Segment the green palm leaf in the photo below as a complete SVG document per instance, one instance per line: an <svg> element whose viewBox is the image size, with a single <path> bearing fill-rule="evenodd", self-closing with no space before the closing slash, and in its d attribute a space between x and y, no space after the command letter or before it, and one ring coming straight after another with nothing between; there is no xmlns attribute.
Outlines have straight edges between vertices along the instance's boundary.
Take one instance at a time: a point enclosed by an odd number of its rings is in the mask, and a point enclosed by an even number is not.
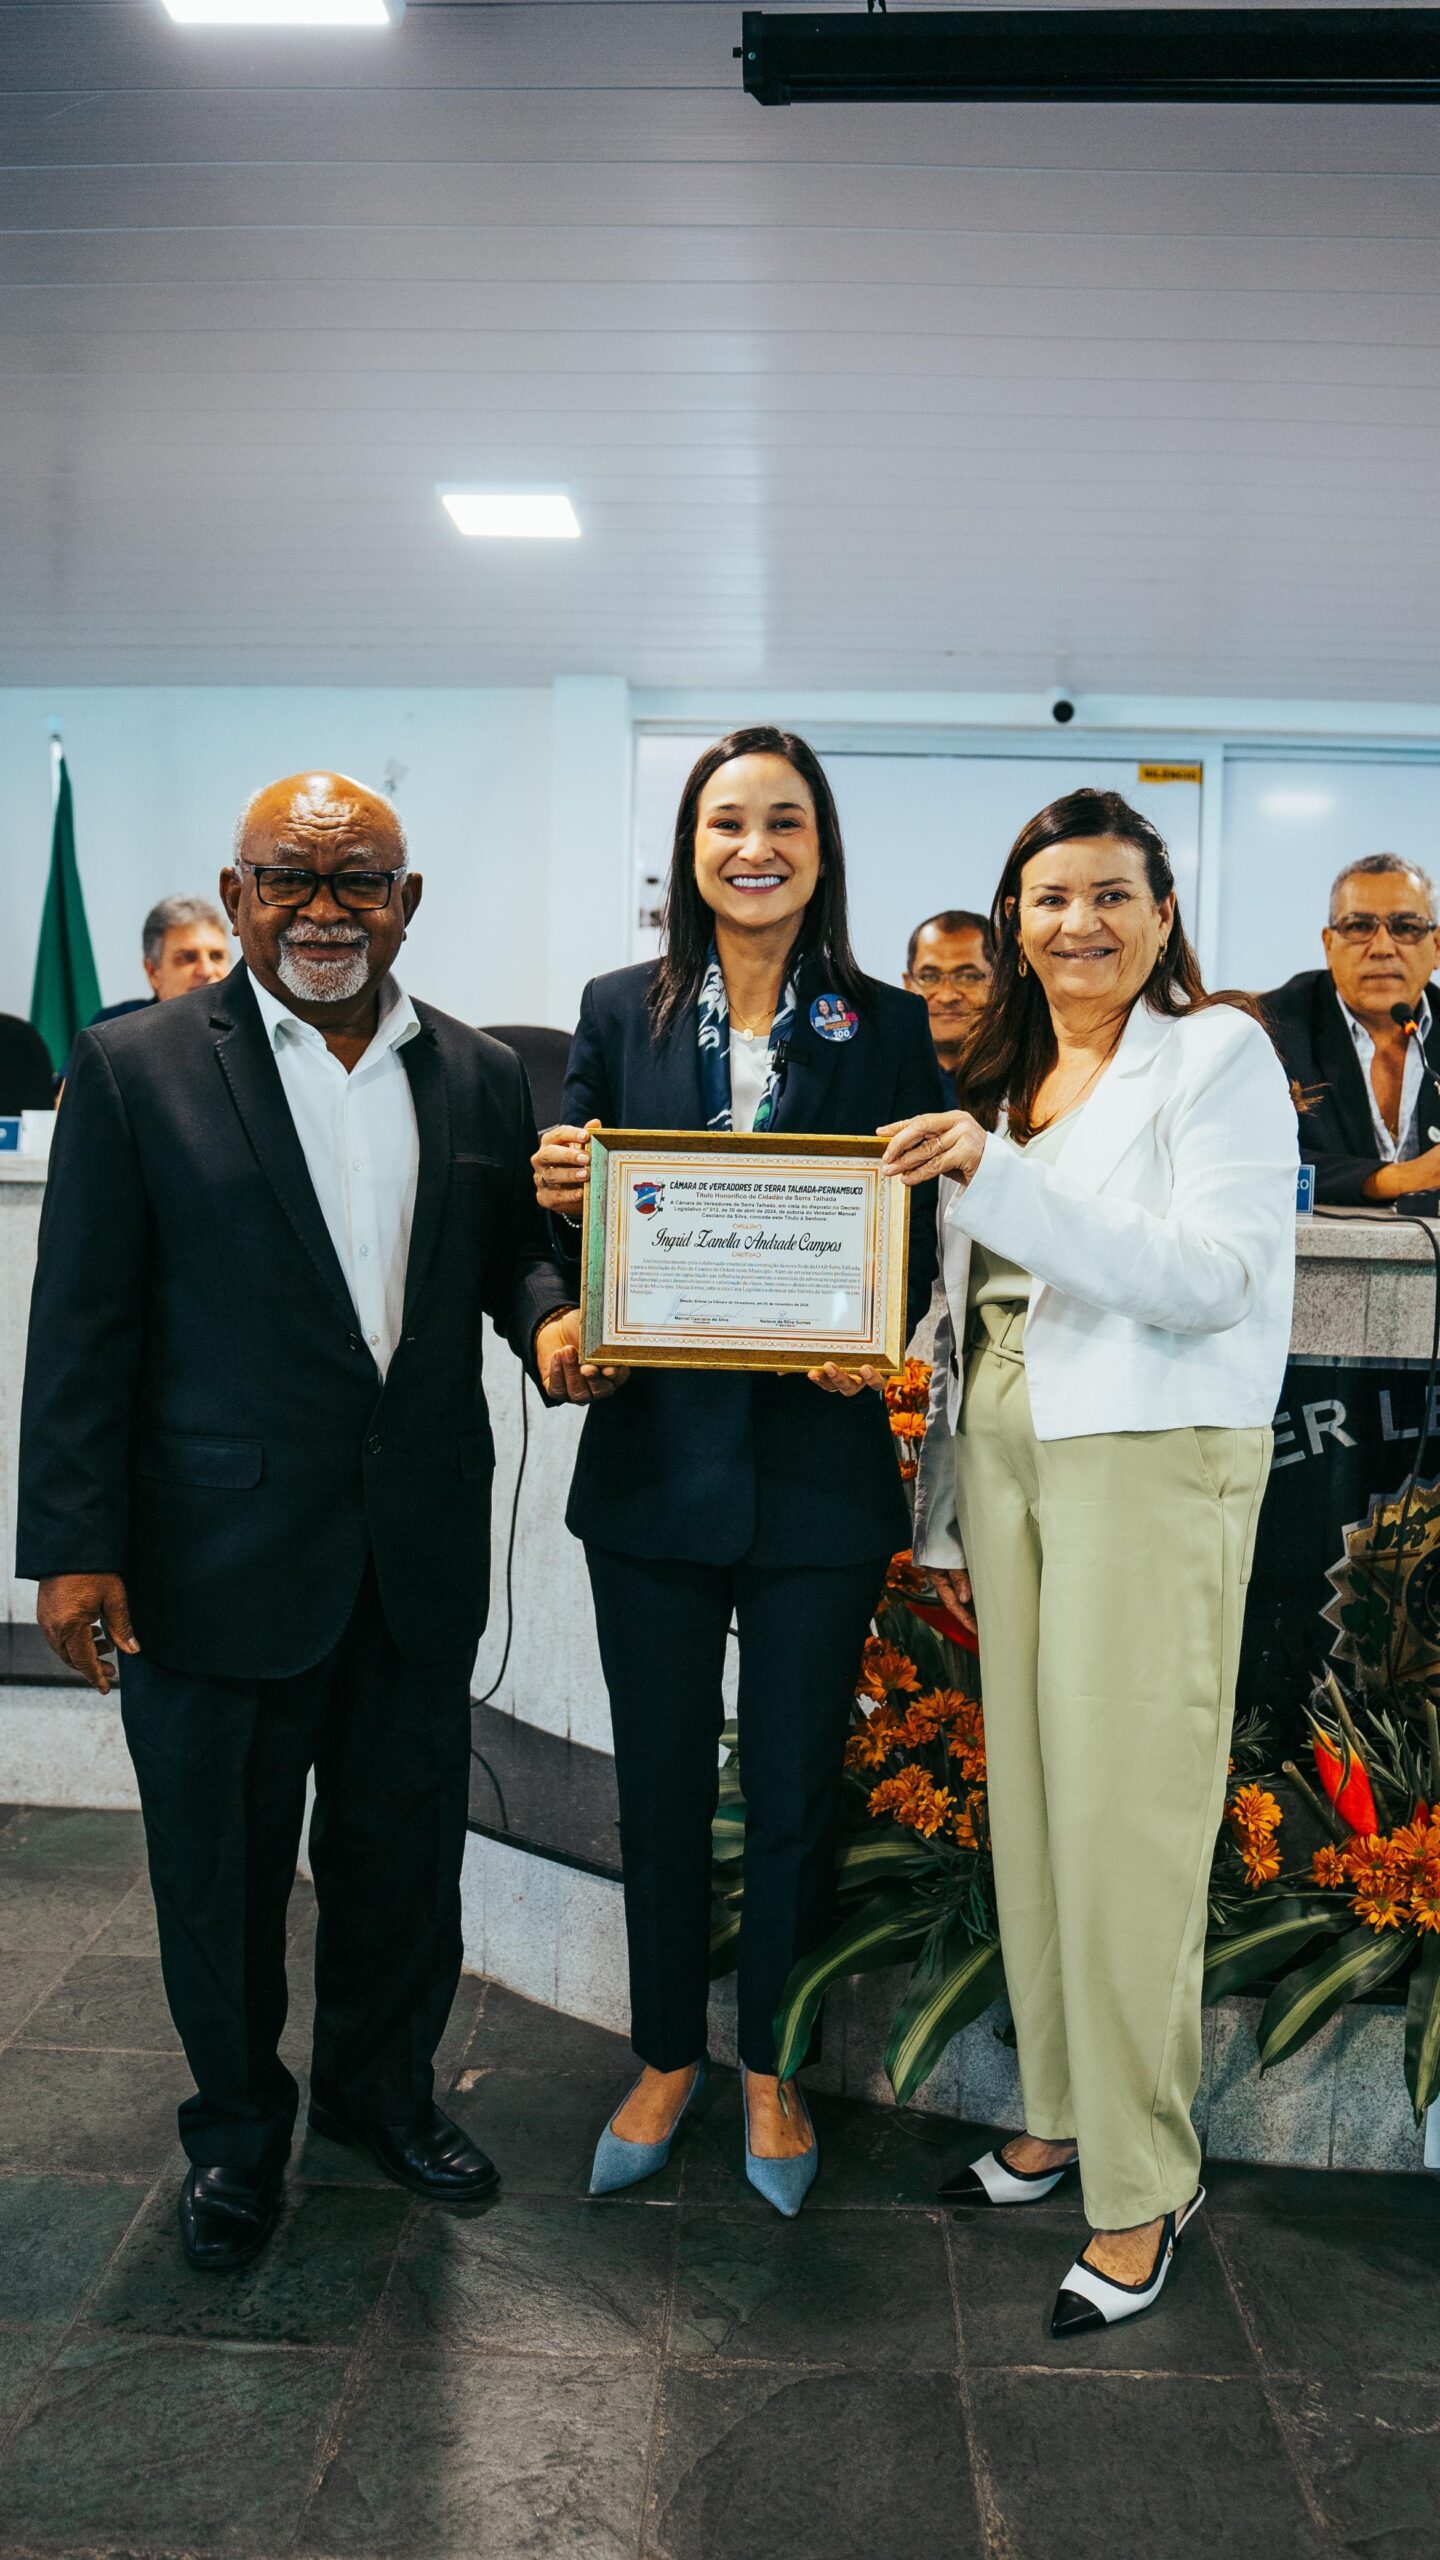
<svg viewBox="0 0 1440 2560"><path fill-rule="evenodd" d="M1225 1933L1212 1938L1206 1954L1203 1981L1203 2000L1208 2004L1277 1969L1319 1933L1338 1933L1351 1925L1351 1914L1342 1906L1285 1895L1268 1904Z"/></svg>
<svg viewBox="0 0 1440 2560"><path fill-rule="evenodd" d="M743 1803L733 1807L722 1804L712 1819L712 1862L722 1864L738 1861L744 1856L746 1817Z"/></svg>
<svg viewBox="0 0 1440 2560"><path fill-rule="evenodd" d="M782 2080L793 2075L803 2060L823 1997L833 1982L843 1977L891 1965L914 1953L934 1924L931 1911L907 1898L892 1894L878 1897L844 1922L821 1947L800 1961L790 1974L776 2019L777 2073Z"/></svg>
<svg viewBox="0 0 1440 2560"><path fill-rule="evenodd" d="M1417 1938L1413 1927L1379 1936L1365 1926L1353 1930L1311 1963L1282 1979L1268 1999L1257 2031L1262 2072L1302 2046L1342 2006L1384 1981L1408 1959Z"/></svg>
<svg viewBox="0 0 1440 2560"><path fill-rule="evenodd" d="M933 1963L922 1955L894 2017L884 2063L898 2104L904 2104L931 2073L954 2035L983 2012L1004 1989L1004 1970L998 1938L973 1941L950 1930Z"/></svg>
<svg viewBox="0 0 1440 2560"><path fill-rule="evenodd" d="M1427 2108L1440 2092L1440 1937L1428 1934L1409 1986L1405 2036L1404 2067L1417 2125L1422 2124Z"/></svg>
<svg viewBox="0 0 1440 2560"><path fill-rule="evenodd" d="M905 1882L937 1864L933 1852L916 1836L907 1834L880 1831L848 1841L841 1854L837 1874L841 1893Z"/></svg>

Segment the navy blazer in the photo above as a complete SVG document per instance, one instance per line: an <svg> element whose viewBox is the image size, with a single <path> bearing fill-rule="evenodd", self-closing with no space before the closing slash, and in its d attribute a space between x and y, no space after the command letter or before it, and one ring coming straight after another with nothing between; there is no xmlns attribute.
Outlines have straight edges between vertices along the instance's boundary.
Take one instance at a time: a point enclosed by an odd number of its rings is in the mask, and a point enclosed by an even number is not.
<svg viewBox="0 0 1440 2560"><path fill-rule="evenodd" d="M801 1375L641 1370L587 1416L566 1517L572 1533L601 1548L646 1558L778 1566L850 1565L881 1557L909 1544L909 1518L885 1406L874 1392L848 1399L822 1390ZM827 987L812 965L801 970L789 1064L773 1127L780 1132L872 1135L880 1124L941 1107L940 1079L925 1008L918 997L869 981L856 1034L846 1043L823 1041L808 1022L809 1003ZM609 1127L694 1130L704 1127L694 1006L658 1041L645 1002L658 964L650 962L599 977L585 991L565 1084L563 1119L578 1127L595 1117ZM913 1194L907 1334L928 1307L936 1265L936 1191L929 1185ZM556 1219L557 1248L578 1280L578 1233Z"/></svg>
<svg viewBox="0 0 1440 2560"><path fill-rule="evenodd" d="M417 1000L421 1031L398 1051L415 1104L420 1160L405 1286L403 1333L383 1382L361 1333L244 966L225 982L82 1033L55 1134L41 1228L22 1416L18 1569L28 1576L110 1571L126 1578L134 1627L144 1650L172 1669L250 1679L289 1676L321 1660L339 1638L372 1555L387 1623L401 1652L420 1665L470 1664L486 1617L494 1450L481 1371L485 1311L529 1364L536 1326L567 1297L533 1193L531 1100L521 1063L504 1047Z"/></svg>
<svg viewBox="0 0 1440 2560"><path fill-rule="evenodd" d="M1362 1186L1381 1166L1364 1071L1328 969L1301 972L1259 1000L1290 1080L1299 1118L1302 1162L1315 1166L1318 1204L1372 1207ZM1427 1057L1419 1097L1420 1148L1426 1151L1432 1142L1431 1131L1440 1127L1440 1086ZM1435 1193L1413 1193L1395 1204L1410 1213L1433 1214ZM1440 982L1427 987L1432 1014L1440 1022Z"/></svg>

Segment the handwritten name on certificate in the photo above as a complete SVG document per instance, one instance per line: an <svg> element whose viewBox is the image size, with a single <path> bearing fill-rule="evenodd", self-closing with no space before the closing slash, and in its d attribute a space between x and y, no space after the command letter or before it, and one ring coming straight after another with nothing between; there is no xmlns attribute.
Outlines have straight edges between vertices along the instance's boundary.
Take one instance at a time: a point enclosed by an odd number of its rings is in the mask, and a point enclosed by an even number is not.
<svg viewBox="0 0 1440 2560"><path fill-rule="evenodd" d="M651 1138L629 1145L617 1134L592 1172L592 1217L603 1201L603 1282L597 1324L606 1354L675 1365L802 1366L828 1359L882 1363L890 1357L897 1240L902 1284L906 1195L884 1180L868 1141L830 1142L868 1148L866 1158L815 1157L816 1140L676 1141L661 1151Z"/></svg>

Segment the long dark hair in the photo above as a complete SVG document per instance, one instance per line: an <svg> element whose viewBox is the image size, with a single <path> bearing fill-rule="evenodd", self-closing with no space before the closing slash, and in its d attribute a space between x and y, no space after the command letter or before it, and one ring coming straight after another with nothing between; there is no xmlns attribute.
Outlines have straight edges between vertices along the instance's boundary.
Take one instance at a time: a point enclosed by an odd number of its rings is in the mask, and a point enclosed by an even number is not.
<svg viewBox="0 0 1440 2560"><path fill-rule="evenodd" d="M819 958L830 989L860 1009L869 983L857 964L850 941L843 842L834 796L819 760L804 739L775 727L762 725L738 729L702 752L684 784L676 818L672 856L662 916L665 950L647 998L655 1034L663 1037L687 1006L698 999L714 929L714 915L701 896L696 880L694 853L699 802L707 782L727 762L748 755L772 755L784 759L809 787L816 814L820 856L819 879L800 926L791 962Z"/></svg>
<svg viewBox="0 0 1440 2560"><path fill-rule="evenodd" d="M995 1127L1002 1106L1017 1139L1028 1140L1035 1095L1056 1061L1057 1047L1046 997L1034 974L1021 969L1019 906L1022 871L1035 854L1076 838L1110 837L1140 853L1150 894L1157 902L1174 893L1174 877L1167 846L1156 827L1115 791L1082 787L1046 806L1021 829L1006 861L990 912L995 955L992 990L954 1073L960 1103L988 1128ZM1197 956L1183 928L1177 904L1169 936L1137 998L1159 1015L1173 1017L1217 1003L1233 1004L1259 1018L1252 999L1230 991L1210 995L1204 986Z"/></svg>

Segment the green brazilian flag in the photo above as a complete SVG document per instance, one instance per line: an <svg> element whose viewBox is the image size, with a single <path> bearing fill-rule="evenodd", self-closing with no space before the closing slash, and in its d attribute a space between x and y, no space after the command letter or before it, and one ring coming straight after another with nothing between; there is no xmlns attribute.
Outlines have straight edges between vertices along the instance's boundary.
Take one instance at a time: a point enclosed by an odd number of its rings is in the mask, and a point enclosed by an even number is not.
<svg viewBox="0 0 1440 2560"><path fill-rule="evenodd" d="M90 942L75 848L73 805L67 766L62 755L59 760L49 876L41 923L31 1003L30 1021L46 1041L56 1073L62 1070L75 1038L101 1008L100 990Z"/></svg>

